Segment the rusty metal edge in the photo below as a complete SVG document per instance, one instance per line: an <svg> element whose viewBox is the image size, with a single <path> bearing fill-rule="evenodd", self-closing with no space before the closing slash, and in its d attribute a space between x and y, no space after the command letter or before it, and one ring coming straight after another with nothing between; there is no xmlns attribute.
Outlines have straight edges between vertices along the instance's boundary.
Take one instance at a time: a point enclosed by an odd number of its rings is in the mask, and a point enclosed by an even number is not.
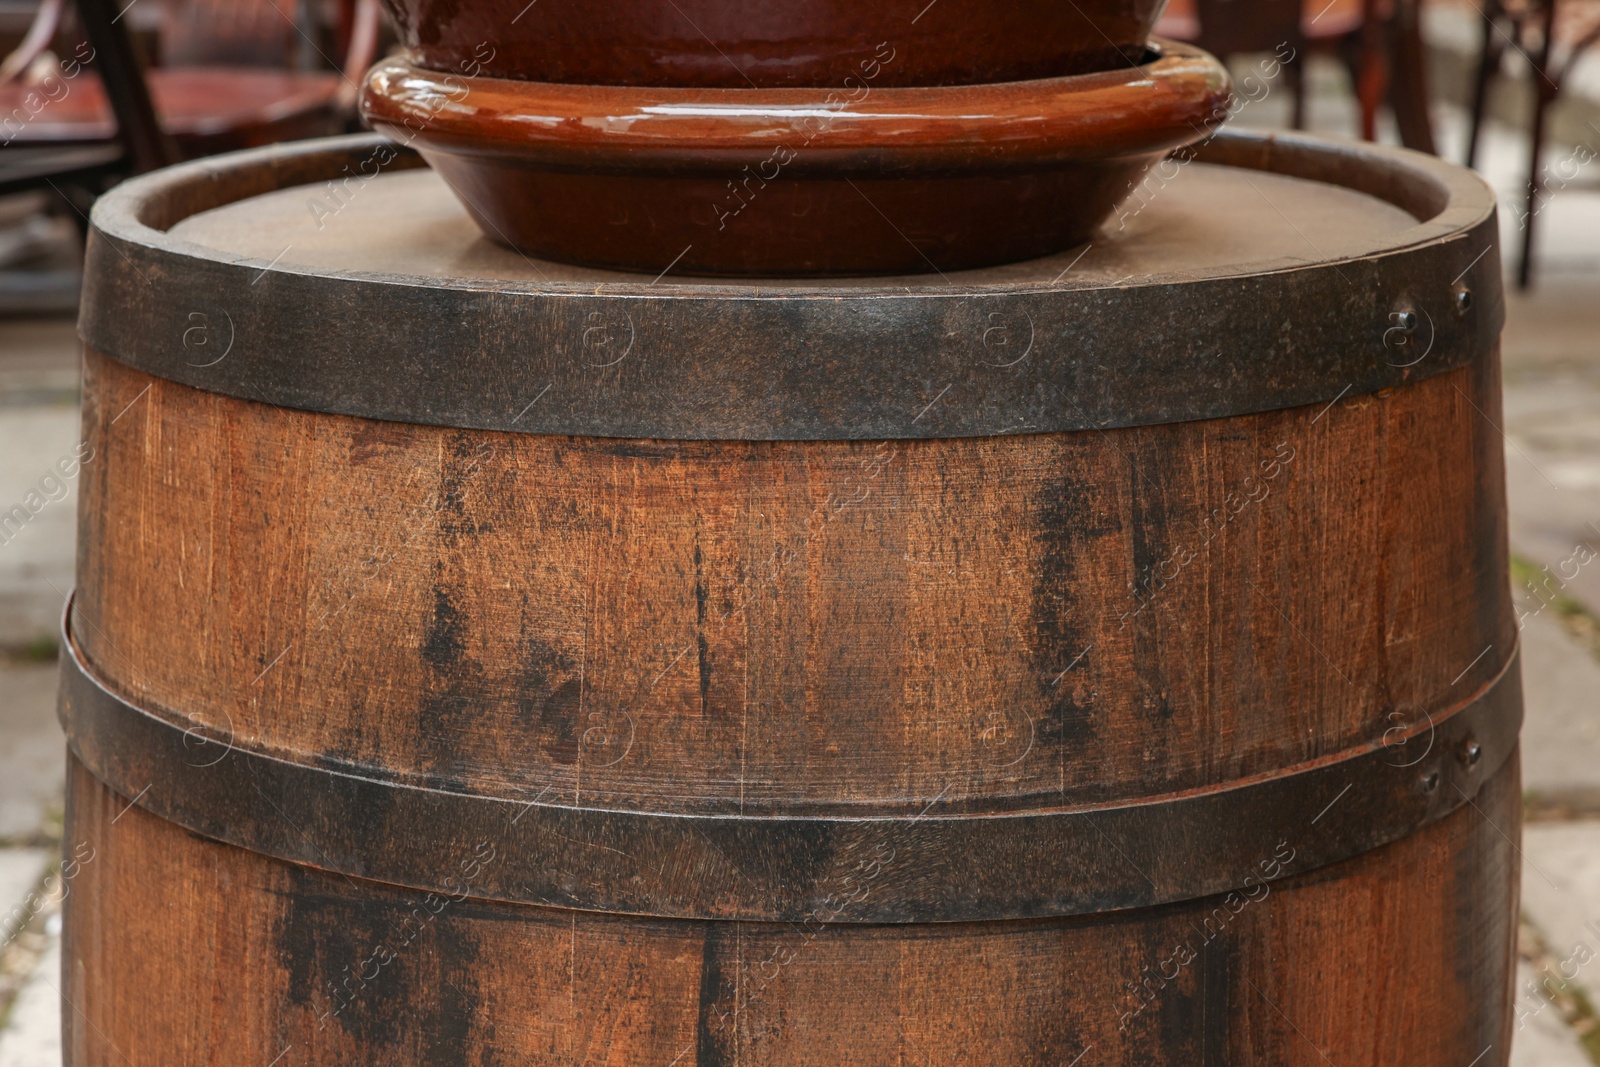
<svg viewBox="0 0 1600 1067"><path fill-rule="evenodd" d="M94 675L71 641L69 604L64 622L59 715L74 754L96 778L131 803L198 834L293 863L450 896L618 914L717 920L879 923L983 921L1099 913L1234 892L1254 894L1278 878L1323 867L1414 833L1469 802L1514 753L1523 715L1515 651L1492 682L1460 708L1355 751L1238 784L1108 806L999 815L943 814L883 817L701 816L575 807L417 787L251 751L200 725L185 726L122 700Z"/></svg>
<svg viewBox="0 0 1600 1067"><path fill-rule="evenodd" d="M653 286L625 275L615 284L499 284L353 272L319 274L226 256L164 232L183 217L249 196L339 176L388 143L363 135L251 151L173 168L123 184L95 205L79 331L88 346L142 371L206 391L303 410L459 428L631 438L780 440L930 438L1068 431L1218 418L1313 404L1400 386L1491 358L1504 318L1493 194L1474 175L1420 154L1292 136L1223 131L1201 150L1204 161L1333 181L1378 196L1426 218L1367 255L1257 273L1150 277L1121 285L930 284L778 287L710 281ZM599 323L634 355L619 362L596 360L586 342ZM1001 360L984 344L996 323L1028 342ZM208 332L204 360L183 342L199 321ZM1409 348L1395 328L1406 310L1417 315ZM391 169L420 163L394 147Z"/></svg>

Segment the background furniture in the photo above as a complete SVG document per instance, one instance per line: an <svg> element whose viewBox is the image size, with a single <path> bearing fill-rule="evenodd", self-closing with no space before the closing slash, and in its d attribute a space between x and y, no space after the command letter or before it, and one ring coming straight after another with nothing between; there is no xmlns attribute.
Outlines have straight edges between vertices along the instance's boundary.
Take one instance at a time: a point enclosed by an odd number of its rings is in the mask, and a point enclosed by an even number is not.
<svg viewBox="0 0 1600 1067"><path fill-rule="evenodd" d="M160 130L171 139L177 156L185 158L344 131L352 122L356 83L373 60L377 39L377 0L339 0L333 38L344 49L337 69L303 69L312 65L332 67L320 42L321 20L295 21L278 0L169 0L162 6L156 50L163 65L146 70L144 77ZM25 41L0 68L0 115L20 110L32 116L8 138L13 146L106 146L125 121L117 96L134 91L123 76L103 81L72 79L66 93L39 109L25 106L28 94L39 90L28 78L29 69L59 37L65 14L63 0L45 0ZM109 12L110 0L77 0L76 9L85 31L98 19L121 27L119 14ZM98 54L105 50L90 36L97 58L91 69L101 70ZM125 43L111 51L133 55ZM64 58L73 54L69 33ZM125 75L138 78L137 63Z"/></svg>
<svg viewBox="0 0 1600 1067"><path fill-rule="evenodd" d="M0 36L11 48L0 63L0 197L36 191L50 198L23 210L34 212L63 201L67 210L45 212L70 219L86 235L90 206L106 189L128 176L188 158L279 141L340 132L354 125L356 82L372 61L378 36L377 0L325 0L321 10L302 0L154 0L137 6L124 0L43 0L25 21L15 2L0 9ZM77 300L75 270L0 269L0 307L40 308ZM50 225L10 228L1 269L48 252ZM329 52L343 56L344 73L330 69Z"/></svg>
<svg viewBox="0 0 1600 1067"><path fill-rule="evenodd" d="M1360 104L1362 137L1376 140L1376 115L1382 103L1390 103L1404 144L1431 153L1435 150L1428 110L1425 61L1415 0L1173 0L1157 29L1160 34L1192 42L1222 58L1239 53L1274 52L1284 45L1293 49L1294 58L1283 66L1286 83L1293 95L1291 119L1294 129L1304 128L1304 57L1313 50L1338 54L1350 70Z"/></svg>
<svg viewBox="0 0 1600 1067"><path fill-rule="evenodd" d="M8 84L0 85L0 117L30 116L16 128L5 126L5 146L0 151L0 196L48 187L72 205L81 225L87 227L87 209L99 192L129 174L151 170L176 160L176 151L158 121L140 65L123 22L117 18L110 0L79 0L79 22L93 62L100 81L78 75L59 100L46 100L36 115L32 110L45 89L19 85L20 77L53 38L62 16L62 0L46 0L18 51L0 68L11 77ZM74 88L84 96L92 84L109 119L100 120L96 137L40 137L37 120L53 107L72 99Z"/></svg>
<svg viewBox="0 0 1600 1067"><path fill-rule="evenodd" d="M1545 172L1541 166L1548 108L1555 102L1574 64L1588 48L1600 41L1600 4L1555 0L1482 0L1483 43L1478 68L1466 165L1475 166L1482 128L1486 115L1490 83L1500 72L1508 49L1518 51L1530 66L1532 78L1532 109L1528 129L1528 169L1525 209L1521 222L1522 244L1517 272L1518 287L1526 288L1531 284L1536 216L1547 194Z"/></svg>

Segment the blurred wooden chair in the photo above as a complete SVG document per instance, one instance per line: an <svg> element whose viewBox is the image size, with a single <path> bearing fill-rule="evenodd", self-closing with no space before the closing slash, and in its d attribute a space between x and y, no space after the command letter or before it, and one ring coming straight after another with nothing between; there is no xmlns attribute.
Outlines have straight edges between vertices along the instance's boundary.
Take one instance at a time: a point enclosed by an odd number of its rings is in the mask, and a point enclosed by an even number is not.
<svg viewBox="0 0 1600 1067"><path fill-rule="evenodd" d="M160 0L159 54L154 65L164 68L189 67L238 67L286 69L315 69L316 65L303 62L301 41L319 38L317 26L304 5L290 0Z"/></svg>
<svg viewBox="0 0 1600 1067"><path fill-rule="evenodd" d="M294 22L278 0L163 0L159 37L162 66L147 69L144 76L160 129L183 159L281 141L341 132L353 122L356 85L375 56L378 28L377 0L340 0L346 39L338 70L293 69L297 54L320 54L318 25ZM115 138L122 118L100 79L57 79L67 90L47 96L39 107L39 82L29 74L58 35L64 16L64 0L44 0L34 26L21 46L0 65L0 115L23 115L27 119L1 137L9 147L102 146ZM76 8L87 29L90 9L105 0L77 0ZM285 0L291 12L305 10Z"/></svg>
<svg viewBox="0 0 1600 1067"><path fill-rule="evenodd" d="M1532 112L1528 126L1528 172L1524 213L1521 219L1522 244L1517 273L1518 286L1525 289L1531 284L1535 243L1535 221L1549 190L1542 161L1548 109L1555 103L1576 61L1590 48L1600 42L1600 4L1590 0L1480 0L1483 33L1465 165L1475 167L1492 81L1501 72L1506 53L1513 49L1521 53L1531 71ZM1592 148L1586 161L1573 168L1574 174L1561 178L1563 187L1582 165L1595 160Z"/></svg>
<svg viewBox="0 0 1600 1067"><path fill-rule="evenodd" d="M1392 107L1404 144L1431 153L1435 150L1428 110L1425 67L1417 0L1172 0L1156 31L1195 44L1223 58L1239 53L1274 52L1287 44L1295 57L1284 63L1284 77L1292 95L1291 120L1296 130L1305 126L1304 58L1310 51L1336 53L1350 70L1359 106L1362 137L1376 140L1377 112L1386 100Z"/></svg>
<svg viewBox="0 0 1600 1067"><path fill-rule="evenodd" d="M47 83L31 86L7 99L7 86L0 88L0 196L48 187L74 208L80 232L86 232L88 207L100 192L127 175L150 170L175 161L176 153L160 125L132 43L110 0L81 0L79 14L84 36L73 57ZM32 141L22 136L39 113L70 94L67 71L75 78L83 75L83 63L92 56L100 78L84 80L106 86L101 95L114 118L107 137L79 142ZM31 30L1 68L12 86L48 45L61 19L62 0L45 0Z"/></svg>

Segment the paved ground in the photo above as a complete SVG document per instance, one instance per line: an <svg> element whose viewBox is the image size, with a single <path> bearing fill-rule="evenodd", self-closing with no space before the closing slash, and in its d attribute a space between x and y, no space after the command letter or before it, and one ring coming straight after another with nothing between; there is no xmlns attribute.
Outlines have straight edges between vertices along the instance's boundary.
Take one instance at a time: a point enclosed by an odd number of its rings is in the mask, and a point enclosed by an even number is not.
<svg viewBox="0 0 1600 1067"><path fill-rule="evenodd" d="M0 515L23 503L33 491L44 504L21 528L0 521L0 648L15 652L51 634L60 615L63 594L71 588L73 568L72 545L76 503L75 479L61 479L54 467L78 442L76 338L71 319L4 320L4 342L0 346L0 422L5 446L0 449Z"/></svg>
<svg viewBox="0 0 1600 1067"><path fill-rule="evenodd" d="M1580 1067L1600 1062L1600 908L1600 602L1600 194L1567 191L1543 209L1539 285L1531 296L1512 295L1505 344L1505 424L1515 577L1526 613L1523 632L1527 718L1523 742L1526 784L1536 820L1525 827L1523 958L1513 1059L1515 1067ZM9 543L0 543L0 1013L11 1004L0 1034L0 1067L54 1067L60 1063L57 910L60 887L46 846L58 836L62 751L52 713L53 665L34 661L41 641L48 645L71 575L75 487L69 483ZM76 342L70 322L0 320L0 512L22 499L76 443ZM1485 172L1513 205L1521 180L1520 140L1505 128L1491 129ZM1354 121L1330 68L1318 68L1313 81L1325 90L1312 104L1313 129L1348 134ZM1239 116L1248 125L1274 125L1284 120L1283 101L1271 95ZM1446 156L1459 159L1461 115L1441 108ZM1504 210L1502 219L1507 248L1515 242L1517 211ZM1561 129L1581 129L1588 113L1574 108ZM1460 33L1463 25L1446 14L1438 34ZM1452 68L1434 72L1446 81L1460 74Z"/></svg>

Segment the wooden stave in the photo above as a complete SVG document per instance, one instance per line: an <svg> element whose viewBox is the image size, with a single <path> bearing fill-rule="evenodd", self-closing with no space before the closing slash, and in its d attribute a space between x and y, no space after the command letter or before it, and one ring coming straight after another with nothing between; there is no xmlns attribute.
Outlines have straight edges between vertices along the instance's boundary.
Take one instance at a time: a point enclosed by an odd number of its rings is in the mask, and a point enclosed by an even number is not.
<svg viewBox="0 0 1600 1067"><path fill-rule="evenodd" d="M76 633L88 662L113 690L135 704L188 715L197 727L260 751L304 762L326 761L401 782L527 800L552 787L561 802L589 801L620 809L664 812L777 814L832 810L869 814L983 810L1018 811L1064 804L1109 802L1221 784L1348 749L1379 737L1402 718L1444 714L1501 672L1515 649L1515 629L1505 581L1502 456L1491 420L1498 409L1495 369L1430 380L1380 399L1363 399L1324 414L1314 408L1249 418L1243 423L1156 427L1116 433L1149 435L1131 451L1166 458L1178 488L1163 484L1169 516L1179 511L1173 500L1215 491L1183 479L1201 450L1224 451L1221 437L1254 434L1260 442L1338 434L1359 461L1387 455L1368 480L1399 482L1361 501L1358 488L1342 491L1346 514L1355 517L1341 531L1328 528L1320 485L1351 453L1287 469L1280 486L1211 542L1227 553L1226 539L1237 534L1239 554L1222 556L1213 571L1256 580L1223 591L1195 587L1209 579L1203 560L1135 615L1114 659L1104 650L1123 630L1118 621L1139 604L1123 589L1137 577L1121 559L1139 522L1131 499L1121 500L1120 530L1085 549L1111 578L1089 576L1052 583L1029 574L1003 585L1005 566L995 562L1005 544L1033 544L1027 523L968 525L968 543L948 539L963 556L989 568L916 594L935 599L949 618L919 607L914 620L896 620L920 648L962 647L970 633L1005 632L1007 613L1036 612L1042 623L1022 622L1048 648L1043 656L1020 640L989 650L985 663L951 678L967 687L909 708L902 691L861 694L844 684L816 691L792 687L787 703L820 720L823 734L851 745L837 753L816 750L807 736L778 737L757 766L774 784L762 795L751 792L748 755L742 808L738 775L740 734L727 724L699 738L704 706L695 661L697 585L678 573L693 567L694 539L681 537L648 557L621 561L610 571L612 586L625 593L629 571L661 575L656 600L676 607L635 628L649 639L681 634L660 656L637 642L611 641L622 650L609 692L601 688L591 659L586 698L613 717L582 726L614 726L612 744L583 747L576 719L564 719L553 733L541 719L530 727L514 717L518 676L493 664L521 663L514 650L525 638L516 627L498 627L495 622L520 618L512 601L525 593L475 589L489 583L453 580L451 591L472 590L476 604L452 603L453 620L487 618L490 622L459 627L465 678L424 653L439 618L437 598L423 571L441 559L473 552L479 574L491 574L508 559L527 559L528 527L514 527L529 496L513 494L497 512L478 512L488 531L474 548L459 531L405 546L411 554L364 586L354 574L329 598L316 583L357 554L346 541L329 542L338 552L317 557L293 552L294 528L340 531L363 527L382 545L384 524L403 512L404 502L368 516L398 494L381 480L394 455L431 454L453 441L469 450L482 437L445 437L439 430L308 416L205 394L149 378L91 354L87 362L86 440L97 443L103 458L85 466ZM826 524L824 548L836 559L876 551L851 572L869 585L867 595L848 590L817 608L806 608L807 588L742 590L740 561L762 559L772 540L755 553L731 552L733 565L707 564L706 586L749 606L728 625L707 627L706 672L720 686L719 655L728 663L723 647L737 648L736 664L767 649L802 648L819 633L834 634L832 655L848 655L851 641L870 640L886 626L872 598L899 587L903 603L918 574L912 566L900 562L897 587L870 573L913 549L895 550L942 492L953 500L939 517L958 526L984 479L1035 461L1029 449L1044 449L1059 462L1084 463L1098 447L1105 470L1121 464L1097 434L971 442L918 442L917 448L953 450L938 472L977 470L959 490L905 491L898 534L868 527L859 507ZM700 446L567 441L511 435L500 440L525 468L560 450L571 464L588 449L597 468L619 463L637 478L664 471L678 485L685 476L712 485L725 467L717 449ZM1181 689L1149 664L1154 660L1196 692L1188 714L1167 704L1183 733L1167 735L1165 762L1119 747L1118 738L1136 737L1148 714L1147 701ZM447 752L421 734L396 740L393 718L430 716L425 705L443 685L463 706L488 707L493 718L456 715ZM623 747L621 728L640 707L635 696L685 647L686 677L661 676L648 705L652 734L651 766ZM337 476L278 484L279 458L318 433L335 441L320 454ZM641 529L683 527L711 511L703 489L699 500L635 511L630 524ZM250 584L260 578L252 569L260 558L292 561L272 572L274 609L265 612L248 600L229 606L230 582ZM232 515L223 512L221 482L210 482L212 456L251 450L248 462L228 468L230 492L255 508ZM1248 678L1250 687L1229 699L1182 672L1185 664L1210 660L1227 678ZM950 722L940 753L914 743L893 744L893 730L913 730L920 717ZM818 446L745 446L766 455L787 448L789 460L771 465L774 484L818 460ZM1102 608L1087 629L1061 628L1050 599L1059 595ZM1239 615L1226 633L1184 632L1179 627L1198 618L1227 616L1213 601L1226 594ZM582 650L541 621L535 612L531 636L576 663ZM388 701L366 700L366 679L351 665L382 663L389 682ZM579 606L572 616L627 639L629 620L617 611L586 616ZM358 474L346 475L349 441L364 433L375 455ZM802 495L791 500L789 531L799 546L813 515ZM1061 700L1086 709L1087 732L1045 728L1063 718ZM838 478L855 471L863 450L840 444L833 460ZM788 616L756 619L757 595L791 603ZM1282 631L1273 649L1229 653L1231 642L1268 639L1267 627ZM1387 619L1350 607L1351 589L1364 589L1367 604L1391 604ZM1405 557L1405 573L1366 566L1387 551ZM567 681L524 692L528 702L550 701ZM323 499L332 510L295 518L306 497ZM1254 442L1232 446L1243 470L1257 459ZM1383 537L1370 537L1354 520L1370 518L1385 523ZM1036 507L1032 529L1061 518L1059 511ZM1027 501L998 497L1007 516L1028 511ZM751 498L737 496L718 513L738 517ZM1099 644L1104 661L1092 652L1067 674L1061 674L1086 646ZM343 735L375 731L377 739L352 748ZM505 478L485 474L482 483L507 497ZM1286 657L1287 672L1275 680L1269 675L1274 656ZM1129 695L1111 689L1131 678L1146 691ZM362 493L339 498L352 477L366 483ZM166 536L147 543L136 534L142 529L164 529ZM558 597L540 610L543 619L559 619ZM200 442L188 452L159 444L162 440ZM677 796L656 796L669 778L681 785ZM314 625L331 604L338 613L321 631ZM996 723L1012 748L993 750ZM1163 478L1151 463L1140 477L1146 484ZM1071 491L1091 494L1090 478L1078 478ZM561 581L568 589L581 577L575 564ZM554 525L548 522L533 532L552 543ZM1409 638L1392 646L1382 643L1388 630ZM1068 788L1061 789L1062 759L1070 760ZM300 478L317 449L303 449ZM560 501L560 486L533 496ZM233 429L209 438L201 436L207 426ZM707 690L724 705L738 694ZM734 469L747 478L754 462L742 460ZM548 558L540 564L546 577L560 570ZM1032 744L1014 767L1004 767L1025 744ZM402 598L386 583L412 583ZM1285 627L1279 604L1286 604L1295 624ZM700 449L692 464L683 463L684 449ZM1262 565L1278 579L1265 590ZM1423 533L1408 527L1422 509ZM1075 686L1061 697L1057 675ZM1268 427L1249 429L1249 419L1268 421ZM1356 700L1345 680L1360 681ZM1469 484L1460 475L1468 469L1479 473ZM875 661L863 657L854 669L872 667ZM1030 561L1012 550L1018 568Z"/></svg>
<svg viewBox="0 0 1600 1067"><path fill-rule="evenodd" d="M1501 890L1501 878L1510 868L1505 849L1499 847L1494 839L1485 834L1485 840L1499 850L1498 862L1472 862L1472 855L1465 849L1458 851L1448 848L1438 848L1441 830L1430 827L1414 837L1350 862L1350 864L1362 864L1366 862L1378 862L1378 858L1391 853L1385 849L1424 848L1424 843L1434 846L1435 853L1455 855L1459 873L1462 866L1477 867L1481 880L1471 884L1470 889L1460 889L1453 898L1454 907L1449 916L1458 921L1462 913L1471 912L1493 923L1499 923L1498 929L1509 925L1509 917L1515 910L1514 898L1509 903ZM1470 1038L1487 1037L1486 1044L1502 1049L1507 1042L1503 1040L1509 1033L1509 1008L1503 993L1510 981L1509 948L1503 956L1507 958L1492 975L1479 983L1474 997L1470 995L1461 995L1461 990L1456 990L1456 998L1439 998L1434 1002L1438 1009L1437 1019L1469 1019L1473 1021L1485 1021L1471 1029L1461 1026L1461 1032L1470 1033ZM1496 403L1497 388L1493 378L1499 373L1493 365L1474 365L1467 374L1459 374L1450 381L1451 387L1465 386L1460 395L1468 403L1482 409L1482 418L1493 427L1493 415L1499 412ZM1406 1029L1396 1040L1411 1041L1422 1041L1421 1049L1405 1049L1405 1053L1417 1062L1444 1064L1448 1062L1458 1062L1458 1054L1467 1051L1466 1059L1476 1055L1466 1050L1467 1040L1457 1040L1449 1035L1422 1035L1415 1029ZM151 865L161 856L177 856L188 849L216 849L223 848L192 837L169 837L162 839L171 843L163 848L148 848L138 850L139 861ZM79 915L94 915L94 902L84 902L81 896L78 904L70 905L76 909L70 924L70 929L84 928L82 934L71 934L82 939L73 944L111 944L104 936L104 926L91 926L94 920L82 921ZM75 773L74 786L74 804L82 803L82 798L88 798L103 809L112 803L100 785L84 781L81 773ZM1470 923L1462 923L1463 929L1456 930L1456 943L1460 948L1468 928L1473 937L1477 937L1478 950L1490 944L1491 949L1499 949L1499 945L1509 944L1509 935L1501 931L1501 936L1477 936L1483 933L1483 929ZM1478 504L1485 514L1492 514L1496 505L1493 490L1495 472L1492 466L1483 475L1483 481L1478 488L1480 495ZM1295 1051L1285 1045L1277 1045L1280 1052L1276 1058L1269 1055L1270 1062L1321 1062L1317 1056L1313 1056L1309 1045ZM1340 1016L1345 1025L1339 1034L1342 1040L1367 1028L1370 1015L1357 1011L1348 1011ZM165 1041L166 1048L182 1048L187 1037L182 1025L174 1024L172 1014L164 1014L163 1021L168 1029L157 1041ZM75 984L68 992L80 1003L95 1003L99 1005L108 1005L116 999L107 993L102 986L98 993ZM69 968L78 967L77 971L68 971L77 974L79 982L88 981L88 976L101 973L101 968L83 968L83 960L90 958L73 947L69 947ZM71 1036L79 1050L75 1062L94 1062L85 1044L94 1037L80 1025L75 1025ZM1510 810L1507 800L1506 774L1514 774L1511 768L1498 779L1502 792L1496 793L1497 801L1484 800L1485 806L1491 806L1502 814L1507 814ZM1492 522L1486 522L1478 531L1477 543L1481 551L1493 555L1494 530ZM1407 883L1406 875L1411 875L1413 882L1418 874L1418 864L1396 864L1388 876L1398 883ZM1493 621L1479 620L1478 635L1503 635L1510 629L1504 623L1510 614L1502 613L1501 625L1497 629ZM1323 870L1307 877L1317 885L1325 885L1326 880L1338 880L1344 876L1344 867ZM723 1052L713 1040L709 1046L697 1049L701 1057L698 1062L719 1062L718 1057ZM989 1014L1013 1025L1018 1016L1013 1004ZM1381 1058L1395 1050L1390 1045L1373 1045L1377 1050L1365 1062L1388 1062ZM130 1025L125 1018L104 1028L109 1033L120 1035L130 1032ZM142 809L134 808L125 818L132 826L151 818ZM362 885L357 888L363 896L381 897L387 891L378 886ZM951 1053L971 1055L971 1048L985 1048L980 1045L963 1045L957 1042ZM1276 942L1265 941L1257 946L1255 951L1269 956ZM260 1005L243 1009L243 1017L260 1016L265 1014ZM105 652L104 663L114 671L117 654ZM1469 451L1480 456L1487 454L1478 440L1474 440ZM125 801L116 801L106 814L121 813L125 807ZM1375 960L1382 960L1386 966L1394 966L1394 958L1383 955L1374 955ZM1261 1041L1267 1041L1267 1045L1250 1046L1251 1053L1259 1053L1260 1048L1270 1048L1270 1037L1263 1037ZM123 965L128 965L128 961L137 959L133 952L122 952ZM1445 820L1455 826L1467 817L1465 813ZM695 1026L704 1031L704 1010L696 1018ZM1480 578L1494 570L1490 566L1483 566ZM1489 669L1495 660L1491 656L1483 665L1483 669ZM1383 1036L1373 1032L1369 1036L1375 1041L1381 1041ZM1284 1030L1276 1035L1286 1041L1290 1035ZM597 993L595 1004L606 999L604 993ZM1174 1053L1174 1062L1186 1062L1181 1059L1182 1053ZM1492 614L1496 605L1490 603L1486 608L1486 613ZM217 920L214 929L221 929L226 920ZM271 861L257 858L251 861L269 865ZM1173 1037L1173 1033L1167 1032L1159 1036L1163 1040ZM1510 825L1510 819L1499 817L1501 824ZM99 830L92 830L84 839L89 840ZM141 987L142 981L130 982L131 987ZM1271 998L1282 1005L1288 998ZM225 997L232 997L233 990L224 990ZM1493 1055L1481 1062L1497 1062ZM579 918L568 918L575 928ZM832 1010L838 1008L837 1002L829 1001ZM219 856L215 851L208 851L207 857ZM1378 397L1375 402L1383 402L1390 397ZM1508 874L1504 881L1508 885L1513 885ZM1142 920L1142 915L1133 915L1133 921ZM673 977L667 977L661 984L669 984ZM338 1057L338 1051L331 1051L328 1056ZM1498 647L1500 641L1490 641L1490 645ZM183 474L172 469L165 474ZM1261 1011L1262 1020L1267 1018L1267 1011ZM1400 395L1408 394L1410 389L1400 390ZM918 930L916 936L922 936L927 932ZM115 969L113 965L106 969L106 974ZM316 1043L314 1034L307 1043ZM1515 793L1514 784L1509 789L1509 793ZM1497 540L1504 544L1502 533ZM1378 726L1386 721L1379 717ZM1483 483L1488 483L1488 490L1483 489ZM1513 887L1509 895L1514 897L1515 892ZM517 912L518 918L523 917L523 912ZM1451 1030L1446 1027L1437 1027L1441 1030ZM1092 923L1100 920L1082 920ZM1307 998L1308 1004L1316 998ZM133 1056L142 1056L137 1050ZM1268 984L1266 989L1276 990ZM1172 1048L1185 1048L1181 1044ZM1444 681L1441 676L1434 681ZM1500 838L1508 843L1510 838ZM1462 807L1461 812L1466 813L1467 809ZM819 1037L813 1032L813 1040ZM1302 418L1310 415L1308 410ZM132 1045L138 1050L142 1046ZM646 924L640 922L640 929ZM1195 1022L1191 1015L1189 1022ZM1071 1049L1061 1049L1070 1053ZM140 907L149 907L148 903ZM1492 1040L1497 1037L1502 1040Z"/></svg>
<svg viewBox="0 0 1600 1067"><path fill-rule="evenodd" d="M60 714L72 753L100 782L154 814L216 841L353 877L453 895L459 888L448 874L470 859L473 842L490 845L504 858L471 885L473 898L627 915L800 923L820 913L851 923L970 922L1102 913L1221 894L1260 881L1255 859L1281 838L1298 836L1297 856L1279 874L1311 871L1408 836L1470 803L1515 751L1522 716L1520 675L1514 664L1466 707L1408 730L1396 726L1367 749L1212 790L1141 798L1129 804L995 814L840 817L694 816L643 813L425 789L271 757L121 700L90 673L65 627Z"/></svg>
<svg viewBox="0 0 1600 1067"><path fill-rule="evenodd" d="M1418 1064L1422 1067L1504 1066L1510 1048L1520 782L1513 759L1479 800L1416 835L1329 868L1267 884L1262 895L1060 920L888 927L808 923L801 926L631 919L435 898L297 867L188 834L102 787L73 760L66 837L71 864L64 940L67 1061L75 1066L267 1062L284 1052L325 1065L383 1062L571 1062L728 1064L903 1063L908 1051L978 1064L1063 1064L1093 1048L1082 1063L1270 1062L1287 1066ZM1175 963L1182 944L1197 956L1169 988L1150 976ZM373 976L341 987L351 968Z"/></svg>

